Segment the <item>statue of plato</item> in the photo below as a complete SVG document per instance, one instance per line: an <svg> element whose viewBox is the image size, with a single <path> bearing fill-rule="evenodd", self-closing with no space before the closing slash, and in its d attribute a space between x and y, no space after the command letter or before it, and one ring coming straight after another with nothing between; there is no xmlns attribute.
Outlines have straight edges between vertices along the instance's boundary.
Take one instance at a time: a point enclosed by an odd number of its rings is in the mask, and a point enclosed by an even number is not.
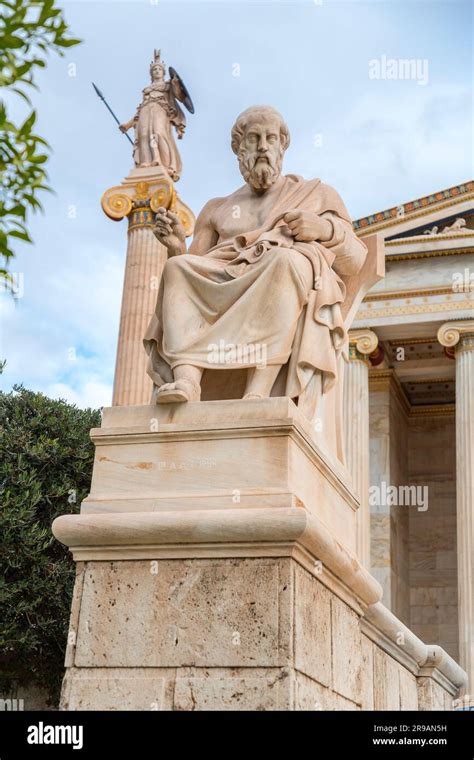
<svg viewBox="0 0 474 760"><path fill-rule="evenodd" d="M201 400L201 379L204 371L245 368L247 374L243 399L263 399L275 394L292 398L312 420L324 395L329 398L337 381L340 355L348 344L341 308L345 298L344 277L358 274L366 259L367 247L355 235L348 212L338 193L318 179L305 180L301 176L281 174L283 158L291 137L283 117L271 106L254 106L241 113L232 128L231 141L245 184L228 196L211 199L198 216L192 245L186 250L185 233L177 215L163 208L157 212L154 234L167 249L169 257L165 265L157 299L156 310L145 335L144 344L149 356L148 372L154 383L154 399L158 404ZM331 425L326 413L327 435L334 437L339 401L331 399Z"/></svg>

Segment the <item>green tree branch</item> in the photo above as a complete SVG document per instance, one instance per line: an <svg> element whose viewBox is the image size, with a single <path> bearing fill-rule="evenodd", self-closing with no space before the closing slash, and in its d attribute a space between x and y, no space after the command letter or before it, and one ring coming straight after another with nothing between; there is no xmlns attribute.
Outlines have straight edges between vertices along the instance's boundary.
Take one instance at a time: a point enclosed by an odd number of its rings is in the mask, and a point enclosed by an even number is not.
<svg viewBox="0 0 474 760"><path fill-rule="evenodd" d="M36 111L32 109L25 121L18 125L8 118L6 103L0 101L0 171L1 183L0 206L0 256L3 262L0 266L0 278L7 284L12 284L12 278L8 271L8 263L15 254L14 246L17 239L32 243L28 230L29 212L42 209L38 196L40 191L49 191L48 178L45 166L50 154L48 143L33 131L36 119ZM68 28L61 9L56 7L55 0L2 0L2 13L0 17L0 87L15 94L31 105L28 95L29 88L38 89L35 79L37 70L46 66L48 55L51 51L63 56L66 48L79 44L80 40L68 37Z"/></svg>

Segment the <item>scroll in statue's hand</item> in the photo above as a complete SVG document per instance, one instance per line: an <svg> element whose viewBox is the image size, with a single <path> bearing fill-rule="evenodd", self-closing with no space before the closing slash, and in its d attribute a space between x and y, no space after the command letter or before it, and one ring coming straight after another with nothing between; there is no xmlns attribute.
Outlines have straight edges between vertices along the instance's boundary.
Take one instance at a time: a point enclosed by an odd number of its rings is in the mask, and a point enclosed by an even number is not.
<svg viewBox="0 0 474 760"><path fill-rule="evenodd" d="M155 222L155 226L153 230L155 236L168 250L169 256L178 255L186 252L185 239L185 230L177 215L161 206L156 213Z"/></svg>
<svg viewBox="0 0 474 760"><path fill-rule="evenodd" d="M333 228L331 222L318 214L309 211L291 210L283 217L296 241L309 242L316 241L325 242L331 239L333 235Z"/></svg>

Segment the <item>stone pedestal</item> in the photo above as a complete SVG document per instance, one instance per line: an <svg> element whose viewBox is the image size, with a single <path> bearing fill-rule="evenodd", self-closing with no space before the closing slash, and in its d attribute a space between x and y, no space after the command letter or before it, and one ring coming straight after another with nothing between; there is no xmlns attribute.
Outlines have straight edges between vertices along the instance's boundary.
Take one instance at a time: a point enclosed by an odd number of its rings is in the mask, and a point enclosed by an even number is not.
<svg viewBox="0 0 474 760"><path fill-rule="evenodd" d="M170 179L162 167L135 168L121 185L107 190L102 197L102 207L107 216L116 221L128 217L128 240L114 382L113 405L148 404L151 397L152 383L146 372L147 357L143 347L143 337L154 310L162 271L167 259L167 251L157 240L152 232L156 211L161 206L171 209L178 213L188 235L192 234L194 226L194 217L191 211L179 198Z"/></svg>
<svg viewBox="0 0 474 760"><path fill-rule="evenodd" d="M356 516L358 505L345 470L326 460L313 440L311 427L289 398L264 400L204 402L186 405L117 407L105 410L102 429L93 431L96 453L91 491L78 515L61 516L52 527L57 538L69 546L78 565L62 696L62 709L284 710L373 709L380 705L396 705L395 710L420 708L418 677L430 681L422 695L428 710L434 697L448 709L465 675L448 656L431 651L379 603L382 588L356 558Z"/></svg>
<svg viewBox="0 0 474 760"><path fill-rule="evenodd" d="M458 580L459 639L460 662L468 674L468 690L471 695L474 690L474 319L443 324L438 333L438 339L447 349L455 351L456 369L456 485Z"/></svg>
<svg viewBox="0 0 474 760"><path fill-rule="evenodd" d="M329 462L315 443L312 426L289 398L270 398L265 400L233 400L104 409L102 427L91 431L96 450L90 494L82 504L82 514L120 512L211 510L217 509L277 507L287 508L304 506L306 510L320 519L336 539L356 554L356 514L359 502L351 489L351 480L346 470L337 462Z"/></svg>

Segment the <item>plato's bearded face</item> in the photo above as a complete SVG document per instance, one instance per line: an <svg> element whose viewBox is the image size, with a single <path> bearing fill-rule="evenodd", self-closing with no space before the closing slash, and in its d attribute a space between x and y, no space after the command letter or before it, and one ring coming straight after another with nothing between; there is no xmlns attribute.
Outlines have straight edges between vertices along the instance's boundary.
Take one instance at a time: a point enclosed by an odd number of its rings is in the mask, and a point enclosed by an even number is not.
<svg viewBox="0 0 474 760"><path fill-rule="evenodd" d="M272 186L280 176L284 152L281 141L280 126L279 120L273 116L267 117L262 115L250 120L246 125L237 155L241 173L246 182L257 192L263 192Z"/></svg>

